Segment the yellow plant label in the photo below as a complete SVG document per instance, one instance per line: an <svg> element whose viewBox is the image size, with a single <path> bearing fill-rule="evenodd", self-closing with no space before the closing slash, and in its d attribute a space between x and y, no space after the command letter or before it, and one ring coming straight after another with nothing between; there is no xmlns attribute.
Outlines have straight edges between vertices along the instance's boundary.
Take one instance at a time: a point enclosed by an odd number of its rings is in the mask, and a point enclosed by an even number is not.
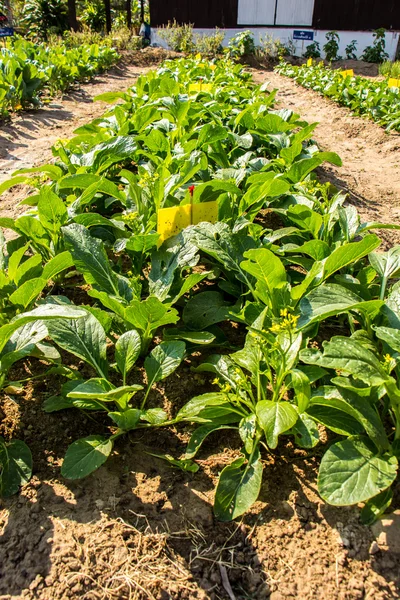
<svg viewBox="0 0 400 600"><path fill-rule="evenodd" d="M345 79L347 76L352 77L354 76L354 72L353 69L351 69L347 70L341 71L341 74Z"/></svg>
<svg viewBox="0 0 400 600"><path fill-rule="evenodd" d="M213 87L212 84L204 84L200 82L201 83L191 84L189 86L189 92L200 92L202 91L207 92L211 92Z"/></svg>
<svg viewBox="0 0 400 600"><path fill-rule="evenodd" d="M307 67L311 67L313 64L313 59L311 58L310 57L307 61Z"/></svg>
<svg viewBox="0 0 400 600"><path fill-rule="evenodd" d="M218 203L215 201L195 204L187 204L182 206L159 209L157 217L157 231L160 236L157 244L160 245L168 238L178 234L185 228L190 225L194 225L203 222L215 223L218 219Z"/></svg>
<svg viewBox="0 0 400 600"><path fill-rule="evenodd" d="M388 83L388 87L395 87L400 88L400 79L390 78L389 77Z"/></svg>

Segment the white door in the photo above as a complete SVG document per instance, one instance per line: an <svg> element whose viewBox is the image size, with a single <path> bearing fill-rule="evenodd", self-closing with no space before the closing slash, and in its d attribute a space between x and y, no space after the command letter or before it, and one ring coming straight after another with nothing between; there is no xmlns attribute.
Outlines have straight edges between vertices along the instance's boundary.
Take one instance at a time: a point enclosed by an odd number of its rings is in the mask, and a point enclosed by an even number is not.
<svg viewBox="0 0 400 600"><path fill-rule="evenodd" d="M238 25L256 25L265 26L274 24L275 8L276 0L238 0Z"/></svg>
<svg viewBox="0 0 400 600"><path fill-rule="evenodd" d="M290 26L311 26L312 24L314 5L314 0L278 0L276 19L275 25Z"/></svg>

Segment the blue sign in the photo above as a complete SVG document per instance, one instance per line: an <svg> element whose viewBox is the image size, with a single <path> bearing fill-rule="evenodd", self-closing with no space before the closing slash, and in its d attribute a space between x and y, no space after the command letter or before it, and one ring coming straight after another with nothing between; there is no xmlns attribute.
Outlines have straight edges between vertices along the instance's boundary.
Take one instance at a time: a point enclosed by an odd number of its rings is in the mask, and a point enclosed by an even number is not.
<svg viewBox="0 0 400 600"><path fill-rule="evenodd" d="M14 35L14 29L11 27L0 27L0 38L1 38Z"/></svg>
<svg viewBox="0 0 400 600"><path fill-rule="evenodd" d="M293 39L298 40L302 40L313 41L314 39L314 32L309 30L294 30L293 33Z"/></svg>

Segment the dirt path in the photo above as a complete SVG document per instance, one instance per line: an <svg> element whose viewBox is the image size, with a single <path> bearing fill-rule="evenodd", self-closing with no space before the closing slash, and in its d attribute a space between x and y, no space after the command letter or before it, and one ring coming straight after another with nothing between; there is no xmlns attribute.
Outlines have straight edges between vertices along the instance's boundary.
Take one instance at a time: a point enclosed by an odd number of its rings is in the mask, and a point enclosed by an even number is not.
<svg viewBox="0 0 400 600"><path fill-rule="evenodd" d="M342 107L312 91L299 86L291 79L272 72L255 71L254 75L257 82L269 81L272 88L278 88L277 100L280 106L291 109L300 114L302 118L310 123L320 122L314 133L314 137L322 149L337 152L343 160L343 166L339 168L331 166L321 169L323 177L349 193L350 201L356 205L365 221L380 221L388 223L400 223L400 134L393 133L389 135L380 127L371 121L354 116L347 108ZM393 233L382 232L382 237L393 244Z"/></svg>
<svg viewBox="0 0 400 600"><path fill-rule="evenodd" d="M52 160L51 146L59 139L71 137L76 128L103 114L107 106L104 102L93 102L93 97L106 92L124 90L133 85L138 76L147 71L149 67L140 67L126 64L121 66L115 67L108 72L98 76L90 83L78 87L67 94L62 98L56 99L48 106L35 111L26 112L7 123L0 124L0 183L6 180L18 169L27 168L48 162ZM18 202L24 198L25 190L22 185L10 191L0 197L0 215L12 217L24 211L24 207L17 207Z"/></svg>

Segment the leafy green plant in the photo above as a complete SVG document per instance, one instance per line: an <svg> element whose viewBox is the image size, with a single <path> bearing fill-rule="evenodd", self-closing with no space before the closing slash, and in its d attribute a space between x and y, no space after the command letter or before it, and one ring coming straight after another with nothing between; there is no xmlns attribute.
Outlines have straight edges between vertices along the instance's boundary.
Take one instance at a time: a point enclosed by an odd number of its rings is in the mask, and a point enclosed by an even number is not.
<svg viewBox="0 0 400 600"><path fill-rule="evenodd" d="M158 35L167 42L168 46L173 50L177 52L191 52L193 49L193 24L180 24L175 20L158 29Z"/></svg>
<svg viewBox="0 0 400 600"><path fill-rule="evenodd" d="M323 50L325 53L325 57L327 61L331 62L336 61L342 59L338 54L340 37L336 31L331 31L326 34L327 43L323 46Z"/></svg>
<svg viewBox="0 0 400 600"><path fill-rule="evenodd" d="M91 0L85 3L85 7L80 16L82 23L91 30L96 32L100 32L104 31L106 22L106 14L105 7L104 3L99 0Z"/></svg>
<svg viewBox="0 0 400 600"><path fill-rule="evenodd" d="M68 29L68 18L67 5L64 0L27 0L24 5L23 16L23 24L28 28L30 35L40 38L47 39L48 35L53 34L60 34Z"/></svg>
<svg viewBox="0 0 400 600"><path fill-rule="evenodd" d="M249 30L245 30L245 31L235 34L235 36L230 39L228 46L227 53L230 58L237 60L242 58L248 56L254 55L256 50L253 33Z"/></svg>
<svg viewBox="0 0 400 600"><path fill-rule="evenodd" d="M379 74L389 78L389 77L398 78L400 77L400 61L393 61L395 62L388 61L384 61L383 63L379 65Z"/></svg>
<svg viewBox="0 0 400 600"><path fill-rule="evenodd" d="M297 67L282 62L277 68L278 72L293 78L303 86L314 90L349 108L357 114L367 116L385 127L387 131L393 130L400 131L400 98L397 88L389 88L386 81L375 81L358 76L344 78L339 71L326 68L322 65L311 67Z"/></svg>
<svg viewBox="0 0 400 600"><path fill-rule="evenodd" d="M23 441L15 439L7 443L4 439L0 437L0 496L5 497L10 496L18 492L19 488L24 485L30 480L32 473L32 456L29 448Z"/></svg>
<svg viewBox="0 0 400 600"><path fill-rule="evenodd" d="M216 27L214 33L210 34L194 34L194 44L193 51L198 52L205 56L215 57L223 52L222 44L225 38L225 32Z"/></svg>
<svg viewBox="0 0 400 600"><path fill-rule="evenodd" d="M346 59L351 60L357 60L356 49L357 51L357 40L353 40L346 46L345 51L346 55Z"/></svg>
<svg viewBox="0 0 400 600"><path fill-rule="evenodd" d="M364 50L362 56L362 60L369 62L377 63L381 63L385 61L389 56L385 50L386 45L385 36L386 30L383 28L378 28L373 34L374 40L372 46L367 46Z"/></svg>
<svg viewBox="0 0 400 600"><path fill-rule="evenodd" d="M63 387L61 396L47 398L44 407L45 412L52 412L67 408L77 408L88 411L105 411L112 422L110 436L94 435L74 441L68 449L62 467L62 473L66 478L77 479L85 477L101 466L111 454L115 440L122 435L134 430L169 424L168 415L160 408L146 408L146 401L153 385L171 375L179 366L185 354L185 343L181 341L171 341L163 342L154 348L146 358L144 364L147 381L144 395L136 406L132 405L132 399L144 387L135 383L128 384L128 379L141 351L141 338L137 330L131 329L119 337L113 348L114 367L121 381L116 385L109 380L109 368L106 357L107 347L106 334L101 324L92 313L87 313L87 317L76 321L65 319L53 320L48 326L49 335L59 347L82 359L95 371L96 377L87 380L79 379L70 380Z"/></svg>
<svg viewBox="0 0 400 600"><path fill-rule="evenodd" d="M320 44L315 41L308 45L307 46L307 47L304 53L303 52L303 57L308 58L316 59L321 57Z"/></svg>

